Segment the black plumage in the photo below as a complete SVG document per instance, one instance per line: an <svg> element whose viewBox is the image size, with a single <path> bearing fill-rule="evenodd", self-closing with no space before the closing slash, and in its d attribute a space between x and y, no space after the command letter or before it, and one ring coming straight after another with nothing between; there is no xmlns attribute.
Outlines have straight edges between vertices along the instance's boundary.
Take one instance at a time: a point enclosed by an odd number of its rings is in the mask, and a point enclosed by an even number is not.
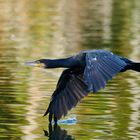
<svg viewBox="0 0 140 140"><path fill-rule="evenodd" d="M52 60L48 59L41 59L34 62L30 62L27 64L30 64L34 66L37 66L47 68L57 68L62 67L67 68L67 69L63 71L57 84L56 89L52 95L51 101L47 110L44 115L44 116L48 114L49 114L49 120L51 123L53 116L56 123L61 117L66 115L71 108L75 107L78 102L90 92L94 92L94 93L98 92L101 88L104 88L108 80L111 80L117 73L126 71L127 70L134 70L140 72L140 63L136 63L126 58L116 55L111 52L104 50L91 50L89 51L83 51L71 57L62 59L56 59Z"/></svg>

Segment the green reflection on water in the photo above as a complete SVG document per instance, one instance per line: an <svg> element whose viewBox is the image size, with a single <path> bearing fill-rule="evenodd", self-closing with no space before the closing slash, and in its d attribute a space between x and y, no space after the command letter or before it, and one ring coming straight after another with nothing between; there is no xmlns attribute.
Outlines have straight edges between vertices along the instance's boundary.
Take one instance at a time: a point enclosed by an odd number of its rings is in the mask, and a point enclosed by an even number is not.
<svg viewBox="0 0 140 140"><path fill-rule="evenodd" d="M136 60L140 60L140 37L139 39L140 33L140 4L139 0L129 1L114 0L100 1L95 0L81 1L60 1L54 0L44 1L30 0L30 2L26 0L21 1L13 0L2 0L0 3L0 46L0 106L0 139L4 140L11 139L36 139L40 140L46 138L43 130L48 130L48 122L47 118L41 118L49 102L50 97L55 87L58 78L62 69L58 70L45 70L26 68L23 63L28 60L33 60L44 57L55 58L65 57L85 49L99 49L101 48L110 50L116 53L130 58ZM139 74L134 72L126 72L119 75L109 82L106 88L102 90L97 94L89 94L76 108L69 112L67 117L76 116L78 122L73 125L60 125L55 131L57 137L64 134L81 140L88 139L99 139L126 140L133 139L137 140L140 136L139 132L140 128L139 100L140 82ZM67 132L63 130L64 128Z"/></svg>

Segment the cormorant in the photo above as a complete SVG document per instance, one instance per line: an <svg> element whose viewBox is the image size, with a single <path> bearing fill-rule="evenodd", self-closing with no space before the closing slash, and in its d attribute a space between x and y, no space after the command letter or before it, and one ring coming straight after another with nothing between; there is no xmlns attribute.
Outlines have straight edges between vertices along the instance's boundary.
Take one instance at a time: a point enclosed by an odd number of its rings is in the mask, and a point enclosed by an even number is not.
<svg viewBox="0 0 140 140"><path fill-rule="evenodd" d="M77 103L85 96L90 92L96 93L99 90L105 87L107 81L112 79L117 73L126 71L127 70L133 70L139 72L140 72L140 63L137 63L130 60L126 58L116 55L111 52L104 50L90 50L88 51L83 51L73 56L67 58L59 59L42 59L32 62L27 62L28 66L29 65L46 68L57 68L62 67L67 69L63 71L58 82L56 86L56 88L53 94L48 108L44 115L44 116L48 114L49 114L49 122L51 123L53 117L55 123L63 116L65 116L69 110L76 106Z"/></svg>

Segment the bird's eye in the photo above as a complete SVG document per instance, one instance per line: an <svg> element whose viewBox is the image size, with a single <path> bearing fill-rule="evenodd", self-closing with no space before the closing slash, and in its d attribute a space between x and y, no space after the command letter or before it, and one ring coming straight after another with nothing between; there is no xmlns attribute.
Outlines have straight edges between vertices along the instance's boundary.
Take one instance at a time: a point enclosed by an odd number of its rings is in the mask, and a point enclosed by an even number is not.
<svg viewBox="0 0 140 140"><path fill-rule="evenodd" d="M35 63L40 64L40 61L36 60L38 61L35 61Z"/></svg>
<svg viewBox="0 0 140 140"><path fill-rule="evenodd" d="M35 60L36 66L36 67L45 68L45 64L39 60L37 60L36 62Z"/></svg>

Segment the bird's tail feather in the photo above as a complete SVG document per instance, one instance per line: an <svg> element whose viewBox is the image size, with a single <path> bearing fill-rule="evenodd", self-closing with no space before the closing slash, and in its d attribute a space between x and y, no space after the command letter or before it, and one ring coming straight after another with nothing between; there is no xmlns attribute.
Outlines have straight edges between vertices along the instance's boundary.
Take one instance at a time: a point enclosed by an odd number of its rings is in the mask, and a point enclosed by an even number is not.
<svg viewBox="0 0 140 140"><path fill-rule="evenodd" d="M135 63L137 62L133 63L132 62L131 69L135 71L140 72L140 63Z"/></svg>

